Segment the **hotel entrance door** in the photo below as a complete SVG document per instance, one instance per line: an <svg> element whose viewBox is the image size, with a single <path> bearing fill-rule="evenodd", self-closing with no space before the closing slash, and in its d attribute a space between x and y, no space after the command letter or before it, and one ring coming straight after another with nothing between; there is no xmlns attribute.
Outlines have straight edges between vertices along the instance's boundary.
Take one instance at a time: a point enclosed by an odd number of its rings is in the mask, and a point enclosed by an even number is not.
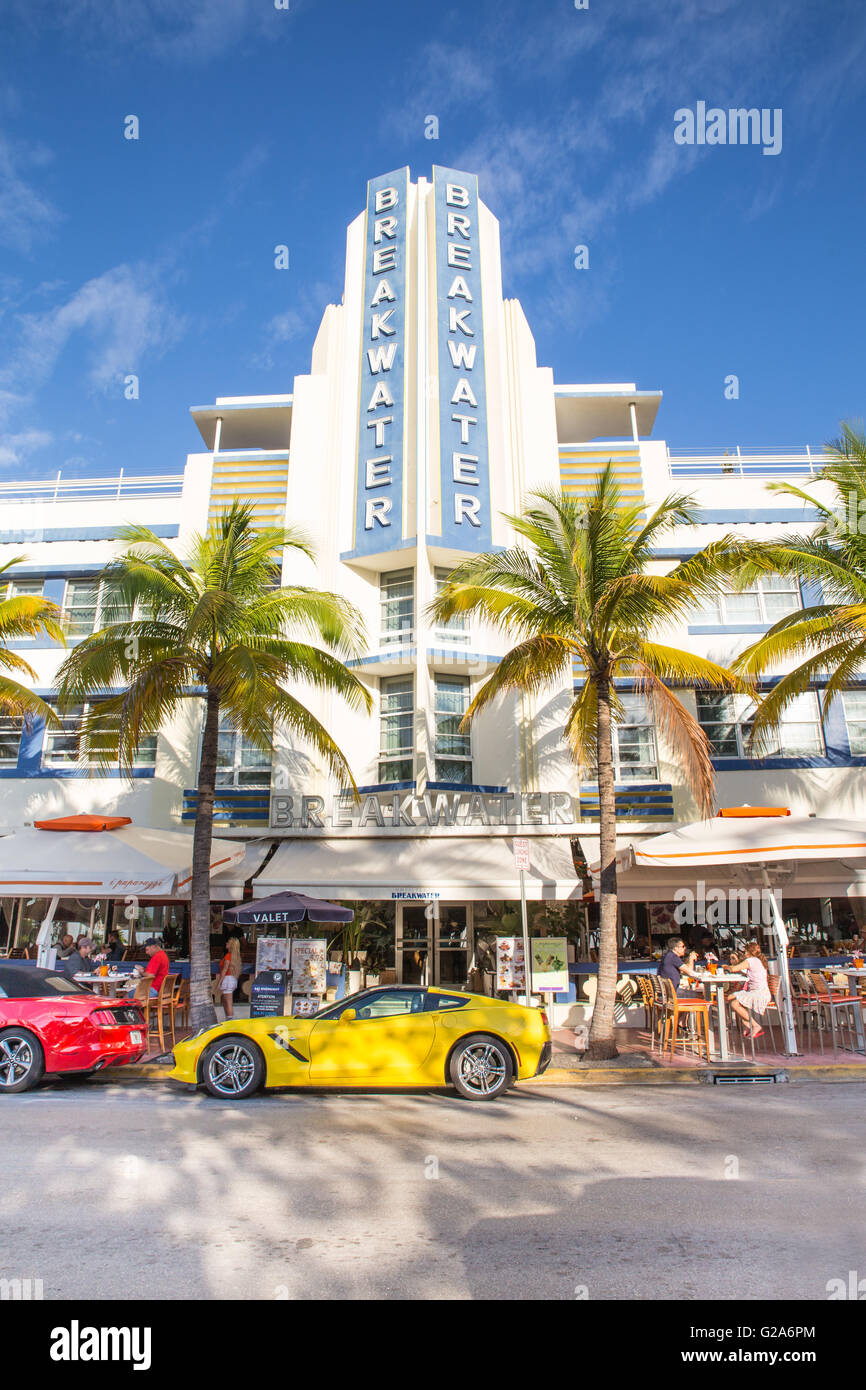
<svg viewBox="0 0 866 1390"><path fill-rule="evenodd" d="M398 983L466 987L472 952L472 928L471 905L432 902L426 905L398 904L396 914L396 968Z"/></svg>

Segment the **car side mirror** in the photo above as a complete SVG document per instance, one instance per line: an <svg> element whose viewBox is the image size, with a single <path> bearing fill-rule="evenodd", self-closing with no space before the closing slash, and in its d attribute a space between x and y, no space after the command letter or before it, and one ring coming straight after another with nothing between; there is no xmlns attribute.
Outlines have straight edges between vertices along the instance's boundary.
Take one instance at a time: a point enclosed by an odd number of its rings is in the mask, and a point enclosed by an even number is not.
<svg viewBox="0 0 866 1390"><path fill-rule="evenodd" d="M357 1016L355 1008L351 1008L343 1011L343 1012L340 1016L340 1022L347 1023L355 1021Z"/></svg>

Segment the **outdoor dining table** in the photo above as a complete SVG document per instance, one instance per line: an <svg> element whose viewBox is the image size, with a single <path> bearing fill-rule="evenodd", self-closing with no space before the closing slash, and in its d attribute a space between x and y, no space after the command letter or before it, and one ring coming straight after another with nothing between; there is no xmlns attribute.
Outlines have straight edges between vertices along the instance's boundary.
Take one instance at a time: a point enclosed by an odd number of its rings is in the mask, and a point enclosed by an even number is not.
<svg viewBox="0 0 866 1390"><path fill-rule="evenodd" d="M718 1019L718 1048L716 1044L712 1007L709 1011L710 1050L714 1055L711 1060L725 1062L730 1059L730 1054L723 988L725 984L735 984L742 988L745 982L742 974L718 971L714 974L707 971L696 972L695 977L703 985L705 997L711 1002L713 993L716 997L716 1008Z"/></svg>
<svg viewBox="0 0 866 1390"><path fill-rule="evenodd" d="M98 974L87 974L79 973L74 976L77 983L88 985L96 985L108 987L110 997L114 997L115 988L120 986L124 992L127 992L137 984L140 978L130 972L127 973L103 976Z"/></svg>
<svg viewBox="0 0 866 1390"><path fill-rule="evenodd" d="M859 993L857 983L859 979L866 979L866 968L844 967L840 969L836 966L833 973L841 973L848 977L848 993L859 1000ZM858 1048L862 1052L866 1052L866 1032L864 1032L863 1014L862 1007L855 1007L854 1011Z"/></svg>

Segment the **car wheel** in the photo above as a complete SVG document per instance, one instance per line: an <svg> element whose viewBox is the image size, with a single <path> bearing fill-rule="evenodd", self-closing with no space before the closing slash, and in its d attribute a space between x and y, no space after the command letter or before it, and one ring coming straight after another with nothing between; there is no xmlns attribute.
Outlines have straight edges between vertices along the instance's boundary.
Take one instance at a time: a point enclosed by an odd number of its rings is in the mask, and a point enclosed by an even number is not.
<svg viewBox="0 0 866 1390"><path fill-rule="evenodd" d="M234 1035L222 1037L210 1045L205 1052L202 1067L202 1079L208 1091L212 1096L224 1099L237 1099L247 1097L259 1089L264 1079L265 1069L263 1057L258 1047L243 1036Z"/></svg>
<svg viewBox="0 0 866 1390"><path fill-rule="evenodd" d="M30 1090L38 1084L44 1074L45 1066L44 1052L38 1038L29 1030L21 1028L9 1028L0 1032L0 1094L16 1093Z"/></svg>
<svg viewBox="0 0 866 1390"><path fill-rule="evenodd" d="M514 1070L511 1055L507 1046L499 1040L489 1035L477 1034L463 1039L454 1050L450 1063L450 1079L460 1095L470 1100L490 1100L502 1094L510 1085Z"/></svg>

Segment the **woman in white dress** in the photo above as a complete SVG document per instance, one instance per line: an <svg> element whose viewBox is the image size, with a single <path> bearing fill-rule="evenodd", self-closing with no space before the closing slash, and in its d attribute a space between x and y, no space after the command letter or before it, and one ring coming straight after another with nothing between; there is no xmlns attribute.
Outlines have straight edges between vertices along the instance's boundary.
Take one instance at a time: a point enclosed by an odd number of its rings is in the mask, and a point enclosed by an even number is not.
<svg viewBox="0 0 866 1390"><path fill-rule="evenodd" d="M757 941L746 944L744 958L740 963L728 967L729 973L742 973L746 975L745 987L729 997L730 1006L743 1022L745 1035L759 1038L765 1030L760 1027L756 1016L763 1014L773 1000L769 986L767 962Z"/></svg>

